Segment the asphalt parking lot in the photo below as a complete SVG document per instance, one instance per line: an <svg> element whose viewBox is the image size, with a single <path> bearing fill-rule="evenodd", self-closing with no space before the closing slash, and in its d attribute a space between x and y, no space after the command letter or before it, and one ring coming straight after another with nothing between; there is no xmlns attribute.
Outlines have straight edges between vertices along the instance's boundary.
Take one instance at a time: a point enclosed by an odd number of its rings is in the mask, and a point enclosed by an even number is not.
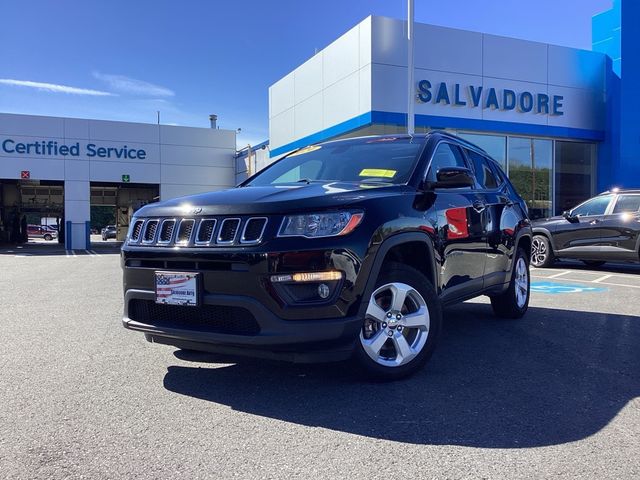
<svg viewBox="0 0 640 480"><path fill-rule="evenodd" d="M409 380L388 384L372 384L359 381L340 365L303 366L257 361L236 362L211 355L186 355L170 347L148 344L141 335L121 328L121 278L117 248L110 246L75 252L42 248L0 249L0 288L2 328L0 355L0 470L2 478L32 479L85 478L437 478L639 478L640 470L640 266L609 266L592 271L576 263L563 263L551 269L532 271L533 293L529 313L520 321L497 321L483 298L446 310L444 335L427 369Z"/></svg>

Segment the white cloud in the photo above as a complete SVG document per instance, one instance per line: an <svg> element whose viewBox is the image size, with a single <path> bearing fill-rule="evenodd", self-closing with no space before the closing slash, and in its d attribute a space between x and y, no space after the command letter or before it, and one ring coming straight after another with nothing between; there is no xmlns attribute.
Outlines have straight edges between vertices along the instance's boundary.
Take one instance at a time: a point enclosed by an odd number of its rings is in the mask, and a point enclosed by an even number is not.
<svg viewBox="0 0 640 480"><path fill-rule="evenodd" d="M158 97L172 97L176 94L170 89L144 81L135 79L121 75L105 74L98 72L93 72L94 77L106 83L110 89L121 93L135 95Z"/></svg>
<svg viewBox="0 0 640 480"><path fill-rule="evenodd" d="M114 96L113 93L97 90L80 88L57 84L38 82L25 80L7 79L0 79L0 84L22 87L32 88L43 91L76 95L105 96Z"/></svg>

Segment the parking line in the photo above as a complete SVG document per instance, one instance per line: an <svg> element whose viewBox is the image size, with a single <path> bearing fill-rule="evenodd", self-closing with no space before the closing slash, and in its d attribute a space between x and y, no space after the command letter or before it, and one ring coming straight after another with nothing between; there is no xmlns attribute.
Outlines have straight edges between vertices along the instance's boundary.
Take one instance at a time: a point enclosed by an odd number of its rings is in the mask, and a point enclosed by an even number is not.
<svg viewBox="0 0 640 480"><path fill-rule="evenodd" d="M66 256L69 257L71 256L70 251L71 250L65 250Z"/></svg>
<svg viewBox="0 0 640 480"><path fill-rule="evenodd" d="M100 254L99 254L94 250L90 250L91 253L95 256L100 256Z"/></svg>
<svg viewBox="0 0 640 480"><path fill-rule="evenodd" d="M602 285L633 288L640 289L640 285L631 285L615 283L601 281L597 284ZM562 278L562 281L567 281L581 283L594 283L594 281L580 279ZM531 275L532 278L548 279L552 277L536 275Z"/></svg>
<svg viewBox="0 0 640 480"><path fill-rule="evenodd" d="M559 277L567 274L571 272L569 271L564 271L547 277L546 278L550 279L557 278Z"/></svg>
<svg viewBox="0 0 640 480"><path fill-rule="evenodd" d="M76 250L71 250L71 252L73 255L73 257L77 257L77 255L75 251Z"/></svg>
<svg viewBox="0 0 640 480"><path fill-rule="evenodd" d="M610 275L603 275L603 276L598 278L594 280L592 280L592 283L599 283L613 276L614 275L608 274Z"/></svg>

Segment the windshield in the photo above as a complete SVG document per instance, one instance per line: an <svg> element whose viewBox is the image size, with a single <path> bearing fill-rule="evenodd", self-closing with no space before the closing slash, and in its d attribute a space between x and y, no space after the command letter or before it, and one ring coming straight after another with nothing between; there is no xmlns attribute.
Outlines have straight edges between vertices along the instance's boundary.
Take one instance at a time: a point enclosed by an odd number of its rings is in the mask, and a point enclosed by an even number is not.
<svg viewBox="0 0 640 480"><path fill-rule="evenodd" d="M382 182L392 184L407 183L417 162L424 138L414 138L378 137L376 138L363 138L310 146L297 151L275 163L252 179L246 186L261 186L320 181L369 182Z"/></svg>

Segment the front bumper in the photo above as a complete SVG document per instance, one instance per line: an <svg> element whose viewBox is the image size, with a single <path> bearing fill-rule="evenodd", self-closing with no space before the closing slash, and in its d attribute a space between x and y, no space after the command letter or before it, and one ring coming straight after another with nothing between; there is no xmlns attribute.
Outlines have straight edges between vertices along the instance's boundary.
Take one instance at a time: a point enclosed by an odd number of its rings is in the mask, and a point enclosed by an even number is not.
<svg viewBox="0 0 640 480"><path fill-rule="evenodd" d="M137 316L128 310L136 301L155 302L155 292L146 290L128 290L125 295L125 308L123 324L128 329L143 332L149 341L185 348L222 353L267 358L274 358L298 362L335 361L347 358L350 354L362 323L358 317L345 317L333 319L291 321L279 318L254 299L250 297L206 294L203 299L203 307L210 306L221 309L227 307L247 310L258 326L258 331L230 333L223 333L209 329L185 327L177 324L158 324L152 319L148 322L138 320L131 318ZM184 309L193 309L202 307L176 307Z"/></svg>
<svg viewBox="0 0 640 480"><path fill-rule="evenodd" d="M160 251L155 249L123 249L122 262L124 273L124 310L123 323L126 328L145 333L147 340L189 349L266 358L275 358L299 362L334 361L343 359L350 355L362 324L361 308L360 262L355 254L344 249L328 249L277 253L260 251L202 251ZM344 272L344 281L336 295L325 304L291 306L281 301L270 286L268 280L270 275L298 271L320 271L335 269ZM155 303L155 274L157 270L200 272L202 303L200 307L173 307L168 309Z"/></svg>

